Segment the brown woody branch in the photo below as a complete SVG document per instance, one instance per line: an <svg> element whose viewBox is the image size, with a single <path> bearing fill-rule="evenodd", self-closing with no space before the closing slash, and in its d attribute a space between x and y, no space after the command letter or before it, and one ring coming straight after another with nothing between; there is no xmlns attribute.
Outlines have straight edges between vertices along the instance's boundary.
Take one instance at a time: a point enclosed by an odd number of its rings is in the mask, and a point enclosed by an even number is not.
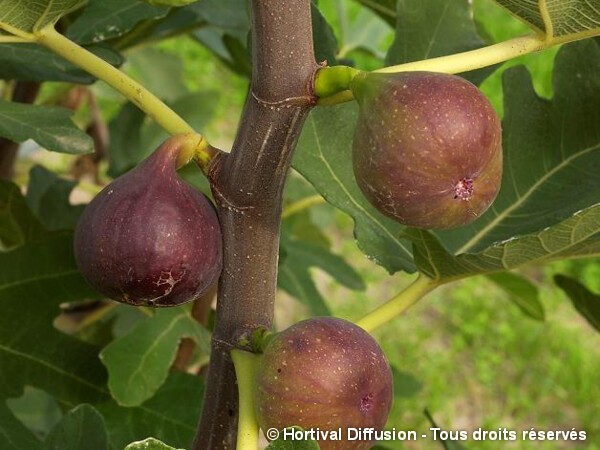
<svg viewBox="0 0 600 450"><path fill-rule="evenodd" d="M310 0L252 0L253 30L253 78L241 122L231 154L222 156L212 165L210 175L212 188L217 204L224 240L224 266L219 285L216 323L213 335L212 352L201 418L193 448L197 450L233 450L236 442L238 403L235 375L229 352L242 334L260 327L270 328L272 324L277 275L282 194L286 176L303 123L315 100L312 90L313 77L318 67L314 58L310 6Z"/></svg>

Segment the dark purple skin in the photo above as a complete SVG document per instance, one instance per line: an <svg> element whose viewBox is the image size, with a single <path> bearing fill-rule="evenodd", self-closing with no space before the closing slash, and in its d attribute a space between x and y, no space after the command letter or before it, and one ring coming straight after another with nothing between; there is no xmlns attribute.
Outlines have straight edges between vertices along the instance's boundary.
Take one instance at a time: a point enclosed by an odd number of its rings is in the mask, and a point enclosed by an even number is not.
<svg viewBox="0 0 600 450"><path fill-rule="evenodd" d="M352 89L360 107L360 111L353 143L353 168L358 185L370 202L384 214L405 225L430 229L446 229L466 225L479 217L488 209L499 191L502 173L501 122L490 102L476 86L458 76L426 72L407 72L403 73L359 75L353 82Z"/></svg>
<svg viewBox="0 0 600 450"><path fill-rule="evenodd" d="M222 264L222 238L216 212L208 199L180 179L176 172L176 158L179 152L179 142L176 136L167 141L150 156L131 171L116 179L101 191L86 208L77 226L75 237L75 256L78 267L89 283L98 291L110 298L130 305L160 307L175 306L199 297L218 279Z"/></svg>
<svg viewBox="0 0 600 450"><path fill-rule="evenodd" d="M275 428L280 430L292 426L299 426L305 429L336 430L340 427L345 435L347 427L371 427L383 431L391 406L393 393L392 374L386 358L376 341L365 331L351 322L333 317L316 317L298 323L276 335L267 344L257 376L256 400L258 420L262 429ZM373 442L324 440L319 442L321 450L364 450L372 448Z"/></svg>

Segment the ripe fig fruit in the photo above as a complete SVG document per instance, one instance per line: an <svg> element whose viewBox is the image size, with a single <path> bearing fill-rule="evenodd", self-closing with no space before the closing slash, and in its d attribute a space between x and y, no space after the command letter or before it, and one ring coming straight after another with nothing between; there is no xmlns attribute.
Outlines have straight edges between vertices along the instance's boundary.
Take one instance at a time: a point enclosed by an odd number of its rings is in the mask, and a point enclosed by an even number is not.
<svg viewBox="0 0 600 450"><path fill-rule="evenodd" d="M383 429L391 406L393 391L391 370L385 356L376 341L365 331L351 322L331 317L316 317L298 323L271 338L264 350L263 361L258 370L255 400L259 424L264 431L273 428L281 430L293 426L322 431L342 429L341 440L318 439L321 450L365 450L371 448L372 442L356 440L345 440L348 427L366 428L371 427L378 431Z"/></svg>
<svg viewBox="0 0 600 450"><path fill-rule="evenodd" d="M363 193L376 208L386 215L405 225L431 229L446 229L466 225L481 216L491 204L499 191L502 171L501 124L497 115L487 98L476 86L458 76L426 72L407 72L392 74L358 74L352 82L352 90L359 104L359 115L353 142L353 167L356 180Z"/></svg>
<svg viewBox="0 0 600 450"><path fill-rule="evenodd" d="M176 161L184 147L190 144L190 135L180 135L167 140L155 152L133 169L112 182L99 193L84 210L75 232L75 256L78 267L89 283L100 292L112 299L133 305L158 307L173 306L195 299L206 291L218 279L222 264L222 240L219 223L214 207L206 197L179 178L176 171Z"/></svg>

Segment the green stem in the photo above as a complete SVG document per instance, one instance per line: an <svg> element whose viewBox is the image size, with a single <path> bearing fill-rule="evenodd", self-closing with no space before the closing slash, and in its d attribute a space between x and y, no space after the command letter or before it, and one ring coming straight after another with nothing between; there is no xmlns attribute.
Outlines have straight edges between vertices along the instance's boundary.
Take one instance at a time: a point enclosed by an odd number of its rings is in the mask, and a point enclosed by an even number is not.
<svg viewBox="0 0 600 450"><path fill-rule="evenodd" d="M260 362L260 356L252 353L236 349L232 349L231 355L235 369L238 387L239 399L238 437L236 450L257 450L258 446L259 431L259 427L254 407L254 392L256 380L256 372Z"/></svg>
<svg viewBox="0 0 600 450"><path fill-rule="evenodd" d="M426 71L446 73L452 74L466 72L496 64L527 54L545 49L551 47L555 42L546 40L540 35L526 35L474 50L440 57L393 66L383 68L375 71L378 73L395 73L409 71Z"/></svg>
<svg viewBox="0 0 600 450"><path fill-rule="evenodd" d="M410 71L426 71L453 74L470 71L496 64L527 54L545 49L557 44L568 41L568 36L559 41L558 39L547 40L540 34L519 37L478 49L470 51L382 68L375 71L377 73L396 73ZM318 105L331 105L352 100L354 96L350 90L350 83L359 71L343 66L320 69L315 78L315 93L319 97ZM571 40L579 39L581 36L573 36Z"/></svg>
<svg viewBox="0 0 600 450"><path fill-rule="evenodd" d="M151 93L143 86L125 74L102 59L78 45L59 33L52 27L47 27L35 33L37 42L107 83L140 108L166 130L173 135L184 133L194 132L193 128L157 97Z"/></svg>
<svg viewBox="0 0 600 450"><path fill-rule="evenodd" d="M369 332L388 322L405 311L428 293L435 289L440 283L420 273L418 278L403 291L356 322L357 325Z"/></svg>
<svg viewBox="0 0 600 450"><path fill-rule="evenodd" d="M345 66L322 67L316 74L314 84L314 92L317 97L322 98L326 98L341 92L347 90L350 83L356 74L360 73L360 70Z"/></svg>
<svg viewBox="0 0 600 450"><path fill-rule="evenodd" d="M310 207L314 205L325 203L325 199L319 194L315 194L315 195L308 197L302 199L292 203L284 208L281 215L281 219L285 219Z"/></svg>

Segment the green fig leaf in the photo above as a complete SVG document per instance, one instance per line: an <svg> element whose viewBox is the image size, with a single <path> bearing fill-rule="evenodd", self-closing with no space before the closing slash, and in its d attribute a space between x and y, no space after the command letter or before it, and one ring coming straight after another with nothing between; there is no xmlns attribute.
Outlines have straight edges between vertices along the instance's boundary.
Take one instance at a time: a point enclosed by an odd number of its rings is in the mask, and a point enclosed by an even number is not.
<svg viewBox="0 0 600 450"><path fill-rule="evenodd" d="M313 33L313 39L315 50L315 59L320 63L327 60L328 65L336 65L337 41L332 28L315 4L311 2L311 13Z"/></svg>
<svg viewBox="0 0 600 450"><path fill-rule="evenodd" d="M293 162L294 168L304 176L328 202L350 215L355 221L355 235L359 248L369 257L392 273L400 270L413 271L412 256L409 242L399 237L402 226L378 212L365 198L355 181L352 165L351 151L353 134L358 112L355 104L342 104L335 106L315 109L310 113L303 130Z"/></svg>
<svg viewBox="0 0 600 450"><path fill-rule="evenodd" d="M125 406L137 406L153 396L167 378L169 370L176 356L179 342L185 337L191 338L196 342L203 353L208 356L210 352L210 333L191 316L189 308L182 307L157 310L154 316L140 323L128 334L116 339L101 351L100 357L109 374L108 384L111 394L118 404Z"/></svg>
<svg viewBox="0 0 600 450"><path fill-rule="evenodd" d="M407 229L405 233L414 243L415 262L421 272L433 279L443 282L447 282L474 275L511 270L527 264L543 263L555 260L589 256L589 245L600 251L600 204L581 211L560 223L538 232L514 237L490 246L480 252L466 253L453 256L432 233L421 229Z"/></svg>
<svg viewBox="0 0 600 450"><path fill-rule="evenodd" d="M581 283L573 278L562 275L555 275L554 280L559 287L567 294L576 310L584 317L593 328L600 332L600 295L594 293L589 290Z"/></svg>
<svg viewBox="0 0 600 450"><path fill-rule="evenodd" d="M111 449L121 449L132 442L144 439L151 435L177 448L191 448L201 410L204 386L201 378L190 374L172 371L166 381L154 396L139 406L133 407L120 407L112 400L95 405L99 412L103 415L109 435Z"/></svg>
<svg viewBox="0 0 600 450"><path fill-rule="evenodd" d="M530 281L526 278L517 274L508 272L501 272L497 273L488 274L487 278L507 293L511 301L527 316L538 321L545 321L545 313L543 305L540 300L539 295L539 289Z"/></svg>
<svg viewBox="0 0 600 450"><path fill-rule="evenodd" d="M397 15L397 10L396 6L398 2L395 0L356 0L360 3L374 12L387 22L389 25L394 26L396 25Z"/></svg>
<svg viewBox="0 0 600 450"><path fill-rule="evenodd" d="M405 0L398 3L396 31L395 39L388 52L386 59L386 65L393 65L457 53L481 47L486 44L478 34L473 18L472 2L465 0L434 2L423 2L419 0Z"/></svg>
<svg viewBox="0 0 600 450"><path fill-rule="evenodd" d="M50 432L45 441L44 450L108 450L108 438L103 419L99 412L90 405L86 404L82 404L68 412L63 418Z"/></svg>
<svg viewBox="0 0 600 450"><path fill-rule="evenodd" d="M92 84L96 78L49 50L36 44L18 43L20 44L0 44L0 78L38 82L49 81L61 81L82 84ZM85 48L115 67L123 63L124 59L119 53L105 46L91 46Z"/></svg>
<svg viewBox="0 0 600 450"><path fill-rule="evenodd" d="M46 232L41 224L32 213L27 204L27 203L18 186L11 182L0 179L0 248L8 249L22 245L28 242L34 241L42 237Z"/></svg>
<svg viewBox="0 0 600 450"><path fill-rule="evenodd" d="M148 438L141 441L134 442L128 445L124 450L184 450L182 449L176 449L154 438Z"/></svg>
<svg viewBox="0 0 600 450"><path fill-rule="evenodd" d="M49 25L53 25L63 16L85 5L88 0L0 0L0 29L10 32L10 27L22 32L31 34Z"/></svg>
<svg viewBox="0 0 600 450"><path fill-rule="evenodd" d="M504 73L504 92L505 114L503 125L504 166L501 191L489 210L473 223L461 228L436 233L452 253L477 252L495 243L550 227L600 202L600 179L597 175L600 170L600 46L592 40L573 43L563 46L556 56L554 71L554 96L551 101L541 98L534 91L529 73L522 67L514 67ZM556 186L569 186L564 189L556 189Z"/></svg>
<svg viewBox="0 0 600 450"><path fill-rule="evenodd" d="M300 242L291 239L287 239L284 234L282 238L282 249L285 253L285 257L279 268L278 281L278 287L308 306L313 314L318 316L331 315L331 312L324 299L319 292L311 274L311 268L318 268L327 273L343 286L355 290L365 290L365 285L360 275L342 258L332 253L327 248L304 241Z"/></svg>
<svg viewBox="0 0 600 450"><path fill-rule="evenodd" d="M88 44L100 42L124 35L140 22L162 18L169 12L168 8L153 6L141 0L90 0L88 5L81 14L69 27L66 34L68 38L80 44Z"/></svg>
<svg viewBox="0 0 600 450"><path fill-rule="evenodd" d="M339 2L336 6L340 31L340 57L346 57L351 51L360 50L369 54L380 60L384 59L387 50L393 34L393 29L381 18L370 10L365 8L352 8L352 3Z"/></svg>
<svg viewBox="0 0 600 450"><path fill-rule="evenodd" d="M20 422L6 405L4 401L0 401L0 447L4 450L42 450L42 444L35 435Z"/></svg>
<svg viewBox="0 0 600 450"><path fill-rule="evenodd" d="M0 136L19 143L32 139L41 146L49 150L63 153L78 154L89 153L93 151L93 139L76 126L71 119L73 112L65 108L33 105L0 100Z"/></svg>
<svg viewBox="0 0 600 450"><path fill-rule="evenodd" d="M600 34L600 10L597 4L588 0L570 0L566 2L559 0L540 1L522 0L494 0L524 22L534 30L544 34L546 39L551 39L572 36L585 37Z"/></svg>
<svg viewBox="0 0 600 450"><path fill-rule="evenodd" d="M30 170L30 175L27 193L27 201L32 211L47 230L73 230L79 218L86 205L71 205L69 198L73 189L77 184L76 182L60 178L53 172L41 166L37 165Z"/></svg>
<svg viewBox="0 0 600 450"><path fill-rule="evenodd" d="M72 406L81 402L95 402L109 397L104 385L106 377L105 370L98 360L96 348L60 332L52 326L53 319L59 314L59 304L88 298L95 298L97 294L85 282L76 268L72 248L72 233L60 233L34 243L28 243L8 252L0 253L0 303L3 311L0 320L0 398L8 396L15 397L20 395L24 385L38 387L53 395L63 404Z"/></svg>

